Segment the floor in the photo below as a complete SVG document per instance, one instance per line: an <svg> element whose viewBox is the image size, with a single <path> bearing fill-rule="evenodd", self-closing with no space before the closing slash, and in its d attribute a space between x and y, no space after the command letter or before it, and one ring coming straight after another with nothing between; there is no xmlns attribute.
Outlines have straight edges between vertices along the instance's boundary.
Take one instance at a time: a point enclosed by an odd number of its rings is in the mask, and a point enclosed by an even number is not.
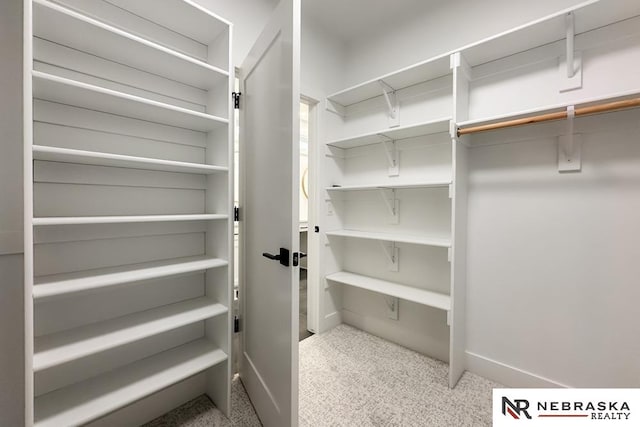
<svg viewBox="0 0 640 427"><path fill-rule="evenodd" d="M349 426L369 427L416 426L491 426L491 390L501 385L467 372L461 379L455 389L449 390L447 383L447 364L424 356L346 325L341 325L326 333L312 336L300 343L300 427ZM195 427L260 426L259 422L239 378L235 377L232 388L232 418L228 420L219 412L207 397L203 396L149 423L144 427L163 427L174 426Z"/></svg>

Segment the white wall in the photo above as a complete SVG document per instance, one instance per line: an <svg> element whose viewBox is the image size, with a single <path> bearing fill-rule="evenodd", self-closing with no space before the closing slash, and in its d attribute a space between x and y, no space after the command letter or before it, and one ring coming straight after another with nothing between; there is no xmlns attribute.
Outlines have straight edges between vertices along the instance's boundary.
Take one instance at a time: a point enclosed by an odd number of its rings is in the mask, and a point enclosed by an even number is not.
<svg viewBox="0 0 640 427"><path fill-rule="evenodd" d="M10 426L18 426L23 424L24 387L23 383L24 346L23 295L22 277L23 257L19 254L22 250L22 138L22 91L21 87L22 75L22 0L5 0L0 3L0 83L0 91L2 98L0 105L0 424Z"/></svg>
<svg viewBox="0 0 640 427"><path fill-rule="evenodd" d="M516 0L491 0L487 1L467 0L434 2L432 8L426 13L417 13L403 23L393 22L380 26L380 31L375 35L348 42L348 59L344 83L345 87L458 48L476 41L583 2L583 0L540 0L536 1Z"/></svg>
<svg viewBox="0 0 640 427"><path fill-rule="evenodd" d="M268 18L278 2L277 0L194 0L199 4L209 9L223 18L234 24L233 45L233 61L235 66L239 67L244 59L247 55L255 40L261 32Z"/></svg>

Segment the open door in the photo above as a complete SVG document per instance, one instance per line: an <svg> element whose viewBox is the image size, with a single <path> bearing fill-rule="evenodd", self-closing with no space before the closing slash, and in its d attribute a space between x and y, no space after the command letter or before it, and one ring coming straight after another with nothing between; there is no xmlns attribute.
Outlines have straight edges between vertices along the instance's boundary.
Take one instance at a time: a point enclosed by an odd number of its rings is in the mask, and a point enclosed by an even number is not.
<svg viewBox="0 0 640 427"><path fill-rule="evenodd" d="M299 198L298 191L299 160L300 0L281 0L265 29L258 39L241 68L240 145L240 187L241 195L240 218L240 251L241 345L242 351L240 375L258 415L265 427L298 426L298 351L299 271L297 254L299 250Z"/></svg>

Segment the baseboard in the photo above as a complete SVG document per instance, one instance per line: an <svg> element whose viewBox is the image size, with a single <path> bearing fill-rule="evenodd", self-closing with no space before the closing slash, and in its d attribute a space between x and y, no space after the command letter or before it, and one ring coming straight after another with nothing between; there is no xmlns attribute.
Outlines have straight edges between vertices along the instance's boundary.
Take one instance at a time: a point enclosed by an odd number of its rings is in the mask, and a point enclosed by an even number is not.
<svg viewBox="0 0 640 427"><path fill-rule="evenodd" d="M322 333L326 332L342 323L342 317L340 312L336 311L325 316L324 319L322 327Z"/></svg>
<svg viewBox="0 0 640 427"><path fill-rule="evenodd" d="M509 387L520 388L569 388L569 386L515 367L488 358L466 350L466 369L471 372Z"/></svg>

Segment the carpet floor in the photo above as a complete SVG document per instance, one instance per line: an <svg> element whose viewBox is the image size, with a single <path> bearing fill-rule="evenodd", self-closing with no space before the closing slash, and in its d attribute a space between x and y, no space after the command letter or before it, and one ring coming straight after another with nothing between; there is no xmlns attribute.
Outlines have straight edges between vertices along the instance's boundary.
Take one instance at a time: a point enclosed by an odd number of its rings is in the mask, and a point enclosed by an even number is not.
<svg viewBox="0 0 640 427"><path fill-rule="evenodd" d="M312 336L300 342L300 380L299 421L301 427L364 427L481 426L491 426L491 401L492 389L500 385L468 372L464 374L454 390L448 389L448 365L346 325L341 325L324 334ZM239 379L236 375L232 387L232 415L230 420L221 414L206 396L202 396L149 423L145 427L160 427L177 426L194 427L261 426Z"/></svg>

